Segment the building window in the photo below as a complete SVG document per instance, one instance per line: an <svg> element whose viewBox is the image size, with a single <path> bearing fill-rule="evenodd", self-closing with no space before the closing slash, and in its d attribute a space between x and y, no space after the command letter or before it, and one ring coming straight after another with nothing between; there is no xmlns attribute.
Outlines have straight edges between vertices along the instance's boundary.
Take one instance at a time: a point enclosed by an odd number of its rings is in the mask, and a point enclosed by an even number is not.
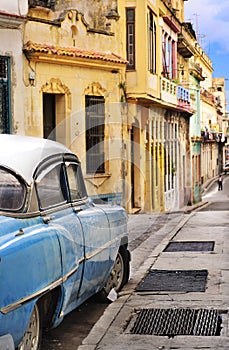
<svg viewBox="0 0 229 350"><path fill-rule="evenodd" d="M127 45L126 50L127 48L127 59L129 63L128 62L127 69L130 70L134 70L135 68L135 9L131 8L127 8L126 11L126 36L127 34L126 41Z"/></svg>
<svg viewBox="0 0 229 350"><path fill-rule="evenodd" d="M10 59L11 58L7 57L0 56L0 133L10 133L11 129L10 124L10 86L9 88L10 82Z"/></svg>
<svg viewBox="0 0 229 350"><path fill-rule="evenodd" d="M154 17L152 13L150 11L149 18L149 68L150 72L155 74L156 72L156 25Z"/></svg>
<svg viewBox="0 0 229 350"><path fill-rule="evenodd" d="M163 63L162 61L163 69L163 76L169 79L177 78L176 77L176 44L174 40L166 33L163 34L162 53L162 57Z"/></svg>
<svg viewBox="0 0 229 350"><path fill-rule="evenodd" d="M105 172L104 158L104 135L105 113L105 102L104 97L96 96L85 96L86 112L86 172L89 174L96 174Z"/></svg>
<svg viewBox="0 0 229 350"><path fill-rule="evenodd" d="M49 8L53 10L55 9L55 6L57 1L55 0L29 0L29 7L35 7L37 6Z"/></svg>

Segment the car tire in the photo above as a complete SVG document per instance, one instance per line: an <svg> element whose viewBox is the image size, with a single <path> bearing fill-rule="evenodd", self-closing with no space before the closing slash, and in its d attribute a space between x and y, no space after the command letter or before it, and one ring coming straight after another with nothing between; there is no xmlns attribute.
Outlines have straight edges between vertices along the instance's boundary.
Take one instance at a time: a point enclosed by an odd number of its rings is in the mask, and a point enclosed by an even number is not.
<svg viewBox="0 0 229 350"><path fill-rule="evenodd" d="M125 245L120 247L113 267L111 271L110 275L104 287L99 294L100 300L103 302L109 302L108 296L111 290L114 289L116 293L118 293L128 281L130 272L130 256L129 251L128 251L126 246Z"/></svg>
<svg viewBox="0 0 229 350"><path fill-rule="evenodd" d="M42 321L41 312L39 307L36 303L34 307L35 308L33 308L29 322L23 338L19 345L17 349L20 350L38 350L40 349L42 333Z"/></svg>

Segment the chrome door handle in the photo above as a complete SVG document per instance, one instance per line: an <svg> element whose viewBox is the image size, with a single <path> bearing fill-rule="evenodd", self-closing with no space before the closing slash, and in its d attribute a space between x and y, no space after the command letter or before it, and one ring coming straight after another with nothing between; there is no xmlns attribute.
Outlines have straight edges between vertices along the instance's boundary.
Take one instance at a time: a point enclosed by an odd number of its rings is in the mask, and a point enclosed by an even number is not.
<svg viewBox="0 0 229 350"><path fill-rule="evenodd" d="M43 222L46 224L48 224L52 219L53 221L53 217L49 216L47 216L43 218Z"/></svg>
<svg viewBox="0 0 229 350"><path fill-rule="evenodd" d="M77 213L83 210L81 207L74 207L73 209L74 213L78 214Z"/></svg>

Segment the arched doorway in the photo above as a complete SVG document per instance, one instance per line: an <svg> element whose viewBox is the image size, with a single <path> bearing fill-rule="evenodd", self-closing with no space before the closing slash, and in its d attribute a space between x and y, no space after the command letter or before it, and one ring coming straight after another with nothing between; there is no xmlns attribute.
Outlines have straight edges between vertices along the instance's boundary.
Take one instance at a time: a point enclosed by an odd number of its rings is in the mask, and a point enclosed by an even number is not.
<svg viewBox="0 0 229 350"><path fill-rule="evenodd" d="M62 84L59 79L51 79L49 83L42 87L43 116L43 137L51 139L62 143L68 145L69 141L69 132L68 119L70 112L70 92L68 88Z"/></svg>

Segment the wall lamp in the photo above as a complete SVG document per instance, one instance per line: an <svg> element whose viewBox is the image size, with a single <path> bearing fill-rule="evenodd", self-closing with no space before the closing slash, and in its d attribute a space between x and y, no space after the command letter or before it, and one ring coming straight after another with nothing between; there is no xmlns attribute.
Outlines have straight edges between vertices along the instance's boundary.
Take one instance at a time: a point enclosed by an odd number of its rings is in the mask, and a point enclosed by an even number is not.
<svg viewBox="0 0 229 350"><path fill-rule="evenodd" d="M30 71L29 74L29 82L31 86L34 86L35 84L35 79L36 75L34 71Z"/></svg>

